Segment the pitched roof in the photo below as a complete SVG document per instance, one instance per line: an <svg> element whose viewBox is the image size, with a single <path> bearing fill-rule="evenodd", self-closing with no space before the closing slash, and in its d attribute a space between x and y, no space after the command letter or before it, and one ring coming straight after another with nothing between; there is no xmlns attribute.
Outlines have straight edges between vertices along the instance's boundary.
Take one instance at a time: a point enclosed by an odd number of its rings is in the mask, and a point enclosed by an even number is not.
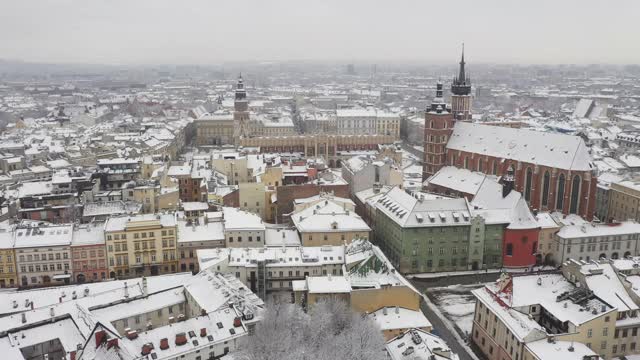
<svg viewBox="0 0 640 360"><path fill-rule="evenodd" d="M592 171L591 157L582 137L528 130L461 122L457 122L447 146L448 150L458 150L529 163L575 171Z"/></svg>

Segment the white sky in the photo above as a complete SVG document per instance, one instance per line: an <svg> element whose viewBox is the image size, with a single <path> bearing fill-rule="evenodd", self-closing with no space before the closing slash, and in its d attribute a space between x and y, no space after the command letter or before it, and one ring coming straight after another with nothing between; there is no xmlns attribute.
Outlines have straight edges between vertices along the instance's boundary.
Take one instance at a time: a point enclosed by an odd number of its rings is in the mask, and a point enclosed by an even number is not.
<svg viewBox="0 0 640 360"><path fill-rule="evenodd" d="M365 60L399 62L406 61L449 62L458 58L461 42L465 42L468 59L473 62L536 63L640 63L640 0L299 0L0 0L0 58L42 62L64 62L118 64L166 63L210 64L228 61L316 60L354 61Z"/></svg>

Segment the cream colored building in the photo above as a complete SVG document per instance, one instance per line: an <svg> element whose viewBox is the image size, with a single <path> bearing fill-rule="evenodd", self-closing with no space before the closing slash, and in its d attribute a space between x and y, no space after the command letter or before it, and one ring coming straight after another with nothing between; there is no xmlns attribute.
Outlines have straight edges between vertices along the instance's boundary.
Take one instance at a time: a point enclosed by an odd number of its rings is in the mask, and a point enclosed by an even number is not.
<svg viewBox="0 0 640 360"><path fill-rule="evenodd" d="M313 246L338 245L349 243L355 239L363 239L368 240L371 229L361 217L354 212L354 204L351 200L338 198L317 196L293 212L291 216L292 223L298 229L303 246Z"/></svg>
<svg viewBox="0 0 640 360"><path fill-rule="evenodd" d="M377 124L377 134L393 136L396 139L400 139L400 118L399 114L378 112L376 120Z"/></svg>
<svg viewBox="0 0 640 360"><path fill-rule="evenodd" d="M73 234L73 225L52 225L50 226L18 226L10 232L3 233L2 236L14 236L14 244L16 267L18 274L19 286L46 286L62 284L67 284L73 281L72 276L72 258L71 245Z"/></svg>
<svg viewBox="0 0 640 360"><path fill-rule="evenodd" d="M13 287L18 286L18 282L17 271L13 247L13 241L3 239L0 243L0 288Z"/></svg>
<svg viewBox="0 0 640 360"><path fill-rule="evenodd" d="M157 210L160 211L168 210L170 211L178 209L179 205L179 187L165 187L161 188L159 193L157 196Z"/></svg>
<svg viewBox="0 0 640 360"><path fill-rule="evenodd" d="M265 219L265 203L266 199L265 192L266 192L264 184L260 183L239 183L239 201L240 209L253 213L259 216L263 219Z"/></svg>
<svg viewBox="0 0 640 360"><path fill-rule="evenodd" d="M200 118L195 120L196 132L196 144L200 146L205 145L216 145L231 144L233 143L234 129L234 121L233 114L229 113L217 113L215 114L205 114Z"/></svg>
<svg viewBox="0 0 640 360"><path fill-rule="evenodd" d="M534 216L540 227L538 238L537 260L538 264L551 264L553 261L553 252L555 251L554 242L555 234L561 229L561 224L558 224L551 214L547 212L541 212Z"/></svg>
<svg viewBox="0 0 640 360"><path fill-rule="evenodd" d="M211 157L211 164L212 168L224 174L227 178L228 184L234 185L238 185L242 183L252 182L253 180L252 171L248 167L247 157L236 153L214 153Z"/></svg>
<svg viewBox="0 0 640 360"><path fill-rule="evenodd" d="M620 221L633 220L637 222L640 221L640 184L632 181L622 181L615 183L611 183L609 193L608 215L615 220Z"/></svg>
<svg viewBox="0 0 640 360"><path fill-rule="evenodd" d="M476 301L471 339L488 360L524 359L526 351L524 347L528 343L551 338L555 341L572 341L581 343L607 359L611 358L618 311L597 296L585 289L575 286L561 274L546 274L542 275L514 276L505 275L499 281L473 291Z"/></svg>
<svg viewBox="0 0 640 360"><path fill-rule="evenodd" d="M124 216L110 218L105 225L105 237L110 278L115 278L172 273L178 271L177 246L177 230L175 214L147 214L133 217Z"/></svg>

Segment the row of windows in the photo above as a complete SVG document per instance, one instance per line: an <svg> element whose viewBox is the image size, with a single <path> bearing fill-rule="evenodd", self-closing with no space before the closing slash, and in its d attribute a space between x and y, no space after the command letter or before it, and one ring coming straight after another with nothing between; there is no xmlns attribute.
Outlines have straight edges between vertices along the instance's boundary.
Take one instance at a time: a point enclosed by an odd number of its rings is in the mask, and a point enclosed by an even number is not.
<svg viewBox="0 0 640 360"><path fill-rule="evenodd" d="M55 255L51 253L47 254L41 254L25 255L20 255L19 257L19 261L21 262L25 262L25 258L27 262L36 261L41 261L52 260L56 260L67 259L69 258L69 254L65 252L66 253L55 253Z"/></svg>
<svg viewBox="0 0 640 360"><path fill-rule="evenodd" d="M242 242L242 236L238 236L237 238L237 242ZM256 242L261 242L261 236L257 236L256 238ZM229 240L227 240L231 243L234 242L234 237L229 237ZM253 237L251 236L249 236L248 239L249 242L253 242Z"/></svg>
<svg viewBox="0 0 640 360"><path fill-rule="evenodd" d="M148 238L153 238L155 235L155 231L150 231L152 232L142 232L134 233L133 236L134 239L145 238L150 237ZM127 234L108 234L107 236L107 240L126 240L127 238ZM162 230L161 233L162 236L173 236L174 234L174 230Z"/></svg>
<svg viewBox="0 0 640 360"><path fill-rule="evenodd" d="M86 251L74 252L74 257L85 258L87 258L87 256L91 258L95 258L97 254L98 257L103 257L104 255L104 251L102 250L91 250L88 252Z"/></svg>
<svg viewBox="0 0 640 360"><path fill-rule="evenodd" d="M20 271L23 273L31 272L52 271L60 271L65 270L69 270L70 266L68 262L63 264L59 263L55 264L46 264L36 265L20 266Z"/></svg>

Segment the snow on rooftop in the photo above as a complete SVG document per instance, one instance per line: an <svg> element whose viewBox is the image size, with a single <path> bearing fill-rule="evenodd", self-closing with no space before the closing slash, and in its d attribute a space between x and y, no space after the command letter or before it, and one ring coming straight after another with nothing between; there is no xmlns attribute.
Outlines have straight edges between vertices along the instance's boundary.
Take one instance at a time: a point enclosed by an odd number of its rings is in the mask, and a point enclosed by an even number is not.
<svg viewBox="0 0 640 360"><path fill-rule="evenodd" d="M456 122L453 133L447 145L447 149L464 151L487 155L499 158L509 159L563 169L577 171L592 171L591 158L583 139L577 136L564 135L555 133L534 131L523 129L484 125L474 123Z"/></svg>
<svg viewBox="0 0 640 360"><path fill-rule="evenodd" d="M450 348L444 340L435 335L419 329L412 329L388 341L386 345L386 349L391 359L392 360L403 360L407 359L418 360L459 360L458 355L452 352Z"/></svg>
<svg viewBox="0 0 640 360"><path fill-rule="evenodd" d="M226 231L256 230L258 231L265 230L265 225L260 217L253 213L242 210L238 208L228 207L223 207L223 210L225 226Z"/></svg>
<svg viewBox="0 0 640 360"><path fill-rule="evenodd" d="M307 277L307 289L310 294L319 294L342 293L351 293L351 287L350 283L347 278L343 276L338 276L328 275L326 276L317 276Z"/></svg>
<svg viewBox="0 0 640 360"><path fill-rule="evenodd" d="M377 310L369 315L380 328L382 331L389 330L420 328L430 328L433 326L421 311L412 310L400 307L388 307Z"/></svg>

